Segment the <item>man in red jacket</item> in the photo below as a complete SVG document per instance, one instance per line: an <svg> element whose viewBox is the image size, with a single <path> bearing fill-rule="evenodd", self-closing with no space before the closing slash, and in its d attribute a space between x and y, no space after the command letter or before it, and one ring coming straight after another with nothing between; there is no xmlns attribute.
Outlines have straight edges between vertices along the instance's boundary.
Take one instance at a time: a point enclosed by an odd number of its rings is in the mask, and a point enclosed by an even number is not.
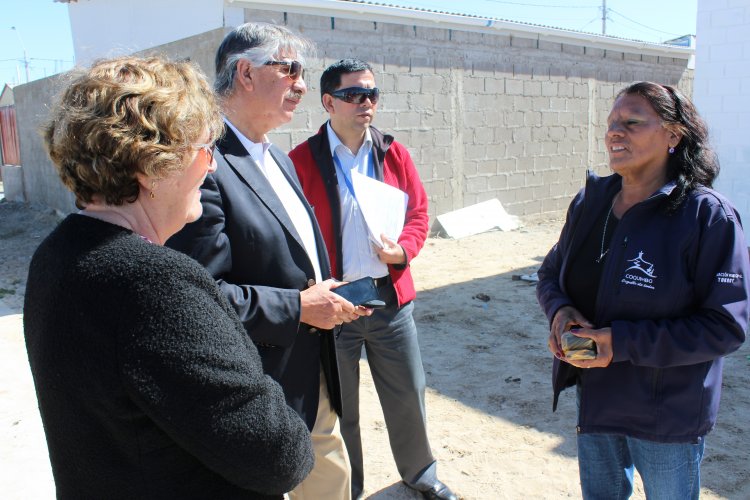
<svg viewBox="0 0 750 500"><path fill-rule="evenodd" d="M337 343L343 402L341 428L352 465L352 497L361 499L364 481L362 448L359 424L359 360L364 346L385 418L393 455L403 481L429 499L456 499L456 495L437 478L436 463L431 451L426 431L424 398L425 380L415 325L412 315L415 290L408 264L422 248L428 232L427 198L416 169L406 148L370 125L377 110L379 95L371 65L357 59L344 59L326 68L321 78L321 101L330 118L317 134L295 148L290 154L307 199L314 208L329 254L334 277L347 281L369 276L375 278L380 298L387 306L376 310L371 317L343 325ZM377 245L368 236L369 230L357 199L353 177L359 174L365 175L406 192L408 199L403 229L396 241L382 234Z"/></svg>

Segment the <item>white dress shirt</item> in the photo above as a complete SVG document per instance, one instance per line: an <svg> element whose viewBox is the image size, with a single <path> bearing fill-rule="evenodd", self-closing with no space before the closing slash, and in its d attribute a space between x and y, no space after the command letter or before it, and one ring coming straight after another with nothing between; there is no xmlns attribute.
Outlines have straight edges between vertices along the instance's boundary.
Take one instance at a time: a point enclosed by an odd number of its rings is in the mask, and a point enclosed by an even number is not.
<svg viewBox="0 0 750 500"><path fill-rule="evenodd" d="M312 221L301 199L269 152L270 142L255 143L242 134L231 122L225 118L225 122L235 133L254 161L256 165L268 180L285 209L302 241L309 259L314 269L316 282L323 281Z"/></svg>
<svg viewBox="0 0 750 500"><path fill-rule="evenodd" d="M330 120L327 125L327 130L331 153L339 179L338 190L341 204L342 258L343 273L342 280L351 281L368 276L378 278L388 275L388 266L379 260L373 242L370 241L368 229L356 198L350 190L351 182L351 171L356 171L361 174L368 175L368 171L373 160L371 153L373 143L369 129L366 130L365 140L355 155L341 141L331 127Z"/></svg>

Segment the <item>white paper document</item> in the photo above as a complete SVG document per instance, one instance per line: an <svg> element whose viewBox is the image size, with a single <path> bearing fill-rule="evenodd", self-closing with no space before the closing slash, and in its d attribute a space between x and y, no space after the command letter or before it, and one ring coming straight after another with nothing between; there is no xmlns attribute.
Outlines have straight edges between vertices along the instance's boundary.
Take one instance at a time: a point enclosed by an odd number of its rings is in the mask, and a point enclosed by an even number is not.
<svg viewBox="0 0 750 500"><path fill-rule="evenodd" d="M352 186L356 194L356 198L370 234L370 239L381 248L383 247L380 235L384 234L393 241L397 241L403 229L408 201L408 194L383 182L376 180L352 170L351 174Z"/></svg>

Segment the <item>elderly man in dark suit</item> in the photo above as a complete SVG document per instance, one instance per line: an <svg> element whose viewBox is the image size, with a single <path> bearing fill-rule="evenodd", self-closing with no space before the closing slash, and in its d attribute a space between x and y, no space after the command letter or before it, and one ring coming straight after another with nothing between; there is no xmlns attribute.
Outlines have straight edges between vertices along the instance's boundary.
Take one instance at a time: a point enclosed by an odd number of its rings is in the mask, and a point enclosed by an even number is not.
<svg viewBox="0 0 750 500"><path fill-rule="evenodd" d="M168 244L191 255L208 269L239 314L249 335L258 347L265 371L282 385L288 404L300 414L311 430L315 455L315 467L308 478L289 495L291 499L350 499L350 467L336 414L341 412L341 397L333 328L371 311L356 307L330 290L338 285L331 279L327 253L316 219L302 192L291 159L266 139L267 132L289 121L306 90L303 74L304 55L312 49L312 43L280 26L248 23L236 28L225 37L217 52L215 88L221 99L225 118L225 135L216 145L217 171L208 175L200 189L204 216L170 240Z"/></svg>

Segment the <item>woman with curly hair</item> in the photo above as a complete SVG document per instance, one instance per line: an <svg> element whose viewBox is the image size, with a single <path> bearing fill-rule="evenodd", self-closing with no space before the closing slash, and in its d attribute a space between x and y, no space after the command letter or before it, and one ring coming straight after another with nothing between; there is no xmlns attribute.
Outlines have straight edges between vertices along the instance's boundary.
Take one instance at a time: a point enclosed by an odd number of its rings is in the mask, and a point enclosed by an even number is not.
<svg viewBox="0 0 750 500"><path fill-rule="evenodd" d="M720 168L707 140L707 127L692 104L677 88L650 82L638 82L619 92L608 118L605 142L613 175L601 178L592 173L572 203L558 243L552 248L539 271L537 297L551 324L548 346L553 356L554 410L560 391L574 384L578 390L578 459L584 499L625 499L632 494L634 468L641 474L647 498L697 499L700 491L700 468L706 434L714 427L719 406L723 358L743 344L748 323L748 252L738 213L726 198L710 188Z"/></svg>
<svg viewBox="0 0 750 500"><path fill-rule="evenodd" d="M260 358L234 311L205 269L187 256L162 246L166 240L202 213L199 188L207 174L216 168L211 149L223 126L219 108L205 77L192 64L156 58L128 57L101 61L74 77L54 108L45 130L46 146L64 184L74 193L79 212L68 216L40 245L31 262L24 307L26 342L59 498L278 498L305 478L313 463L310 436L303 421L287 406L280 387L263 373Z"/></svg>

